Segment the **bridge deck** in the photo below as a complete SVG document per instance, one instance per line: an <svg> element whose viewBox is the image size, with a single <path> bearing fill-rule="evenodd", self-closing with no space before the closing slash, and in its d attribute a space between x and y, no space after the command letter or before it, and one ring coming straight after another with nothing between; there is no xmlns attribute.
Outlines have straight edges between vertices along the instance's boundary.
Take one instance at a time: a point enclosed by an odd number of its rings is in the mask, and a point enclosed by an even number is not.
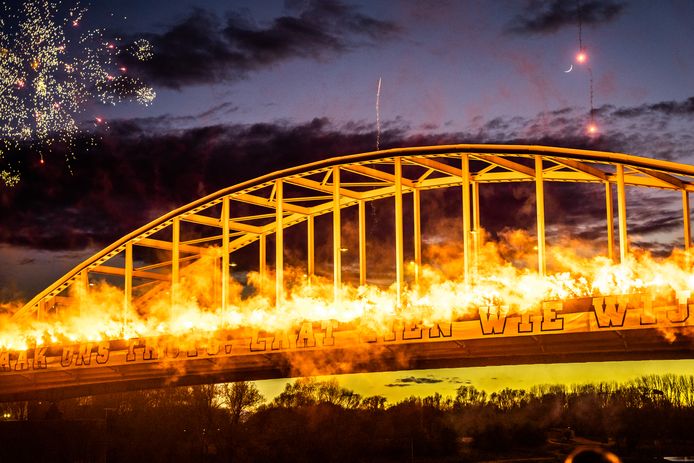
<svg viewBox="0 0 694 463"><path fill-rule="evenodd" d="M27 370L0 374L0 401L29 400L54 400L70 397L176 385L187 385L233 381L284 378L308 375L476 366L626 360L667 359L694 358L694 328L686 327L671 333L668 341L659 329L617 330L582 333L545 334L540 336L521 336L427 342L409 342L364 344L350 348L323 347L316 349L251 353L243 356L187 357L181 360L168 359L130 362L53 370ZM112 351L113 356L126 356L128 349L127 344L121 341L121 349ZM336 360L352 359L347 363Z"/></svg>

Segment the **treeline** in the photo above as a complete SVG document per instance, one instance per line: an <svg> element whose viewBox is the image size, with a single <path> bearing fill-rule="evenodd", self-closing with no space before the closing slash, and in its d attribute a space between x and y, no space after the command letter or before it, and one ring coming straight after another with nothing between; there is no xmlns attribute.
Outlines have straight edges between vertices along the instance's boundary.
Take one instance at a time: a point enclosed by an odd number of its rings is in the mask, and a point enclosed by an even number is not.
<svg viewBox="0 0 694 463"><path fill-rule="evenodd" d="M656 455L665 449L692 448L694 440L694 376L645 376L625 384L609 383L570 386L552 385L534 387L530 390L506 389L488 394L470 385L461 386L453 398L436 394L425 398L412 397L390 405L383 396L364 397L340 386L338 382L302 379L286 385L284 391L271 401L266 401L252 382L163 389L71 399L57 403L0 404L5 421L0 421L0 461L61 461L56 455L64 457L62 461L155 462L196 462L321 461L335 462L436 460L494 458L503 455L564 455L575 447L577 437L609 444L619 454Z"/></svg>

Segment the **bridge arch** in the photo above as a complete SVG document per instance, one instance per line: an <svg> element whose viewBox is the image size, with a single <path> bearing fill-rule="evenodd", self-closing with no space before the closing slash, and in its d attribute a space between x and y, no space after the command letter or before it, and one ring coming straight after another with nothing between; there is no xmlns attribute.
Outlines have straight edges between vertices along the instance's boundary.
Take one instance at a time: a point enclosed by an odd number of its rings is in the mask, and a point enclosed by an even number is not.
<svg viewBox="0 0 694 463"><path fill-rule="evenodd" d="M364 204L382 198L395 197L395 282L399 289L403 284L403 195L412 194L414 216L413 233L415 268L421 267L420 191L461 186L465 279L470 277L475 251L475 238L480 230L479 185L504 182L530 182L535 183L537 222L538 273L544 274L546 265L545 246L544 186L545 182L577 182L605 185L606 222L609 258L624 259L628 252L625 185L678 191L682 198L684 248L690 248L689 192L694 190L694 166L619 153L528 145L457 144L392 149L331 158L275 172L225 188L171 211L126 235L79 264L30 300L14 317L43 317L66 296L89 290L89 279L92 274L119 275L123 277L125 308L133 302L133 280L169 282L173 298L182 263L194 260L208 247L217 246L221 263L221 307L225 305L228 292L230 254L256 241L260 241L258 270L262 276L266 271L266 236L275 234L275 289L277 300L282 301L284 254L283 237L285 228L307 222L307 274L311 277L314 271L314 218L324 214L333 214L333 278L336 296L341 283L341 209L358 206L360 284L364 283L366 274ZM134 268L133 246L163 250L169 257L142 268ZM211 236L194 240L180 241L182 223L190 223L216 231ZM233 215L239 203L263 208L267 213L242 216ZM616 186L618 247L614 248L613 195ZM170 232L171 241L160 240L151 237L165 228ZM107 266L105 262L122 255L122 266Z"/></svg>

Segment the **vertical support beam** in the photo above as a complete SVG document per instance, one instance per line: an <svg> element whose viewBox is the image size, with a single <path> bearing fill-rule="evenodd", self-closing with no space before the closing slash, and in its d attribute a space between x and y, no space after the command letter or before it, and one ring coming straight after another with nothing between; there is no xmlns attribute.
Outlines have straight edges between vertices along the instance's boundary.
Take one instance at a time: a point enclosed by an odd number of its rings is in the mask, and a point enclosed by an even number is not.
<svg viewBox="0 0 694 463"><path fill-rule="evenodd" d="M473 231L472 235L473 240L472 244L473 262L473 276L477 277L479 265L479 256L482 232L480 222L480 213L479 190L479 182L472 181L472 210L473 214L472 225Z"/></svg>
<svg viewBox="0 0 694 463"><path fill-rule="evenodd" d="M606 193L606 216L607 228L608 258L614 262L616 257L615 255L614 242L614 222L613 199L612 188L611 184L608 180L606 183L605 181Z"/></svg>
<svg viewBox="0 0 694 463"><path fill-rule="evenodd" d="M87 298L89 290L89 285L88 272L86 269L81 271L79 275L79 279L78 288L76 296L78 301L79 307L79 311L80 315L87 312L86 311Z"/></svg>
<svg viewBox="0 0 694 463"><path fill-rule="evenodd" d="M314 278L315 272L315 224L313 215L309 215L307 221L307 274L309 286L311 284Z"/></svg>
<svg viewBox="0 0 694 463"><path fill-rule="evenodd" d="M338 304L341 285L341 220L340 197L340 171L339 166L334 166L332 171L333 191L333 257L334 301Z"/></svg>
<svg viewBox="0 0 694 463"><path fill-rule="evenodd" d="M618 163L616 173L617 173L618 199L618 221L619 233L620 255L621 262L624 262L626 258L628 250L627 235L626 210L625 184L624 181L624 166Z"/></svg>
<svg viewBox="0 0 694 463"><path fill-rule="evenodd" d="M259 239L259 291L262 295L265 291L265 286L267 282L267 242L265 234L259 234Z"/></svg>
<svg viewBox="0 0 694 463"><path fill-rule="evenodd" d="M479 188L479 182L475 181L472 181L472 201L473 217L473 221L472 225L474 231L479 231L481 227L480 216Z"/></svg>
<svg viewBox="0 0 694 463"><path fill-rule="evenodd" d="M464 282L469 284L470 280L471 255L470 251L471 223L471 206L469 160L468 154L461 154L462 196L463 234L464 268Z"/></svg>
<svg viewBox="0 0 694 463"><path fill-rule="evenodd" d="M44 298L39 301L37 308L37 321L42 321L45 319L46 309L46 299Z"/></svg>
<svg viewBox="0 0 694 463"><path fill-rule="evenodd" d="M124 290L123 321L123 326L124 334L127 323L127 317L131 308L132 294L133 263L133 247L132 242L127 242L125 249L125 261Z"/></svg>
<svg viewBox="0 0 694 463"><path fill-rule="evenodd" d="M283 280L283 258L284 254L283 231L284 208L283 189L283 180L277 178L275 188L276 212L276 232L275 255L275 284L276 304L277 308L281 305L283 298L284 281Z"/></svg>
<svg viewBox="0 0 694 463"><path fill-rule="evenodd" d="M366 285L366 225L365 202L364 200L360 200L358 204L359 249L359 279L360 285Z"/></svg>
<svg viewBox="0 0 694 463"><path fill-rule="evenodd" d="M413 208L414 242L414 249L415 271L414 279L415 285L418 285L420 277L422 261L421 248L421 193L419 188L415 188L413 191Z"/></svg>
<svg viewBox="0 0 694 463"><path fill-rule="evenodd" d="M180 279L180 217L173 218L172 231L172 262L171 285L171 300L172 304L178 303L178 287Z"/></svg>
<svg viewBox="0 0 694 463"><path fill-rule="evenodd" d="M688 193L684 188L682 191L683 221L684 243L685 252L690 250L691 244L690 210Z"/></svg>
<svg viewBox="0 0 694 463"><path fill-rule="evenodd" d="M229 235L230 205L228 196L223 198L221 219L222 225L222 234L221 283L221 309L223 313L226 311L228 302L229 292L229 252Z"/></svg>
<svg viewBox="0 0 694 463"><path fill-rule="evenodd" d="M542 157L539 155L535 155L536 191L537 234L538 247L538 272L543 277L546 273L545 235L544 193L543 168Z"/></svg>
<svg viewBox="0 0 694 463"><path fill-rule="evenodd" d="M396 248L395 252L396 260L396 303L397 307L401 307L401 298L404 287L404 276L403 267L404 263L403 224L402 180L402 161L400 157L395 157L395 244Z"/></svg>

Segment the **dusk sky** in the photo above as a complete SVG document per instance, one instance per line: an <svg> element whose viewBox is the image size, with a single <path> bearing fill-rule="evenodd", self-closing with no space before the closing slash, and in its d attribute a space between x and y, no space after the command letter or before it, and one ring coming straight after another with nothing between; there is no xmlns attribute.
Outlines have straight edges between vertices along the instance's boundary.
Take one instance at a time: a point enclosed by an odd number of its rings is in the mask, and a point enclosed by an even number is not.
<svg viewBox="0 0 694 463"><path fill-rule="evenodd" d="M607 150L694 164L694 1L547 0L447 1L258 1L123 0L92 2L83 27L102 28L121 47L145 37L154 46L154 58L146 62L123 62L129 71L153 87L158 95L151 105L88 106L82 116L98 142L68 164L61 152L52 153L41 166L38 156L25 152L19 157L20 183L14 187L0 186L0 302L33 296L69 269L129 231L174 208L219 189L274 170L331 156L375 150L376 84L382 78L380 113L383 129L381 148L443 143L527 143ZM681 214L676 195L632 192L628 193L630 234L639 244L661 253L680 243ZM458 378L487 386L511 370L515 379L535 376L536 370L515 367L435 373L437 378ZM692 362L643 363L620 367L625 371L692 370ZM604 214L599 206L584 205L570 220L589 223ZM612 374L608 364L567 369L580 377L592 370L599 380ZM411 376L408 372L372 376L377 384L390 384ZM579 45L579 16L588 63L575 63ZM600 130L594 136L585 132L591 110L591 70L594 119ZM576 202L576 196L568 193L556 199L555 207ZM102 117L107 123L94 129L92 119Z"/></svg>

